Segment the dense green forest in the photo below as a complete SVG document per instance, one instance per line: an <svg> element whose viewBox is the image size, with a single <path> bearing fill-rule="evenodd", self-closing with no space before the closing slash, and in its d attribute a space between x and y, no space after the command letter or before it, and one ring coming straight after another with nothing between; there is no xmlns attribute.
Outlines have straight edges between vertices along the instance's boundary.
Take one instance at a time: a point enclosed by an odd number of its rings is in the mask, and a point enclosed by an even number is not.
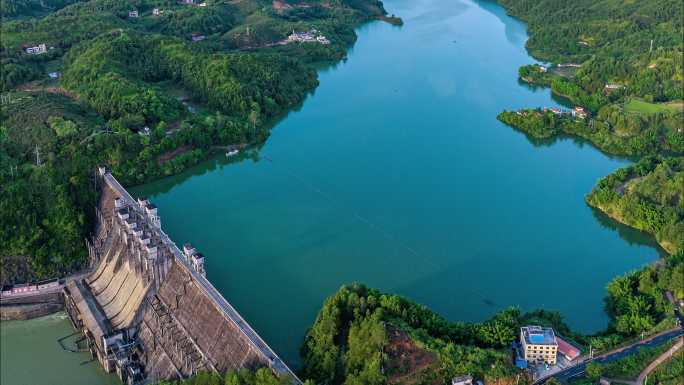
<svg viewBox="0 0 684 385"><path fill-rule="evenodd" d="M175 174L229 145L256 144L267 139L271 122L301 101L319 84L312 63L341 59L356 37L353 29L361 23L386 14L378 0L356 0L291 2L285 9L265 0L232 1L208 0L202 6L167 0L101 0L79 1L57 0L11 0L2 3L3 22L0 28L0 88L2 92L0 118L0 245L0 284L60 276L81 267L86 255L84 240L92 230L95 195L92 188L93 171L99 165L108 166L124 185L138 184L158 177ZM293 30L302 32L315 29L328 38L330 44L303 43L281 44ZM45 53L29 54L24 48L45 44Z"/></svg>
<svg viewBox="0 0 684 385"><path fill-rule="evenodd" d="M0 4L0 17L7 19L17 17L25 17L36 16L60 9L74 3L80 0L3 0Z"/></svg>
<svg viewBox="0 0 684 385"><path fill-rule="evenodd" d="M496 314L490 319L481 323L450 322L427 308L397 295L386 294L359 284L344 287L326 300L314 324L307 334L301 352L304 364L301 376L319 384L441 383L457 375L470 374L489 383L507 384L516 382L517 371L513 365L510 346L517 336L521 325L536 324L552 326L561 334L579 344L584 342L583 337L572 332L563 322L559 313L542 310L523 314L516 308L506 309Z"/></svg>
<svg viewBox="0 0 684 385"><path fill-rule="evenodd" d="M589 140L603 150L614 154L636 155L653 154L665 151L684 153L684 128L681 123L684 118L682 100L684 96L683 43L682 39L684 10L680 1L674 0L639 1L626 3L618 0L580 0L571 2L560 0L499 0L509 13L527 22L530 36L526 46L533 56L550 64L544 66L531 65L520 68L520 78L533 84L551 87L552 91L568 99L572 104L584 107L590 115L584 121L571 123L528 114L528 122L508 116L501 120L536 136L543 132L547 136L560 132L577 135ZM649 108L632 108L639 105Z"/></svg>
<svg viewBox="0 0 684 385"><path fill-rule="evenodd" d="M589 204L600 209L616 220L654 235L661 246L671 254L684 249L684 157L674 158L646 157L636 164L620 169L599 181L597 185L586 199Z"/></svg>

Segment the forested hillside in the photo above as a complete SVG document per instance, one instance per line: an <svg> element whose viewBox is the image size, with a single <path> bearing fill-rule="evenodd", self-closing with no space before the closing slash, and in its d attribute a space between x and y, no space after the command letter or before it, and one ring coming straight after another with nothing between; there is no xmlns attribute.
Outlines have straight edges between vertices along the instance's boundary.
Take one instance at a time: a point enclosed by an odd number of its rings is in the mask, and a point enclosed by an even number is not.
<svg viewBox="0 0 684 385"><path fill-rule="evenodd" d="M672 158L646 157L636 164L619 170L601 180L587 198L589 204L600 209L616 220L654 235L662 247L670 253L684 251L684 157Z"/></svg>
<svg viewBox="0 0 684 385"><path fill-rule="evenodd" d="M572 340L577 338L562 321L559 313L540 311L523 314L517 309L512 308L499 312L490 319L481 323L450 322L425 307L400 296L382 293L359 284L344 286L326 300L314 324L307 334L301 352L304 363L302 376L318 384L427 384L448 382L453 376L469 374L488 383L507 384L516 383L516 370L513 363L510 345L518 335L520 326L531 323L552 326L565 337ZM524 376L519 379L521 384L528 381Z"/></svg>
<svg viewBox="0 0 684 385"><path fill-rule="evenodd" d="M84 240L92 229L95 198L91 178L97 165L106 165L123 184L131 185L178 172L226 146L258 143L268 138L270 121L302 101L318 84L312 62L341 59L355 39L354 28L363 22L386 14L378 0L290 1L245 0L241 1L101 0L77 1L59 0L10 0L1 3L3 22L0 28L0 88L2 92L0 122L0 284L59 276L79 268L85 260ZM329 44L292 42L286 39L293 30L325 36Z"/></svg>
<svg viewBox="0 0 684 385"><path fill-rule="evenodd" d="M577 119L576 128L557 130L587 138L605 151L616 154L635 155L653 154L665 151L684 153L683 101L684 97L683 46L682 38L684 10L679 0L659 0L627 2L615 0L582 0L574 1L552 0L499 0L509 13L527 22L530 36L526 46L535 58L550 63L543 66L531 65L520 68L520 75L523 80L536 85L549 86L555 93L568 99L569 103L583 107L588 113L587 119ZM527 132L526 126L540 123L509 119L504 121ZM526 120L535 120L533 115Z"/></svg>
<svg viewBox="0 0 684 385"><path fill-rule="evenodd" d="M534 324L553 327L557 334L586 350L591 345L598 354L643 334L648 335L674 327L675 321L672 304L667 300L665 293L669 291L678 299L684 299L684 253L680 252L664 259L661 264L649 266L614 279L607 287L606 308L610 321L607 329L593 335L584 335L574 332L563 322L561 313L545 310L523 313L514 308L503 310L481 323L450 322L425 307L400 296L382 293L359 284L344 286L326 300L304 341L301 352L304 365L301 375L317 384L428 384L445 383L455 376L469 374L488 383L507 384L532 382L523 372L515 368L510 346L517 337L521 326Z"/></svg>

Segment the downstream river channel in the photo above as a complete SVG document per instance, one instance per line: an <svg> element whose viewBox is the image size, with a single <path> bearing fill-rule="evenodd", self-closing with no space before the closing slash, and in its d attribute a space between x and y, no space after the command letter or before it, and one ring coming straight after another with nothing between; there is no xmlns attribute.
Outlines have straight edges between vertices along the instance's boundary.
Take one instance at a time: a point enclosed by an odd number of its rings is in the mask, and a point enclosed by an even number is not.
<svg viewBox="0 0 684 385"><path fill-rule="evenodd" d="M287 362L297 367L299 346L325 298L345 283L359 281L382 290L407 296L454 321L479 321L512 304L527 310L541 307L561 311L572 327L587 333L606 327L602 299L610 279L656 259L660 255L650 238L617 224L589 208L583 200L598 179L629 162L607 156L585 143L571 139L537 143L494 118L503 109L558 105L547 89L534 90L518 82L517 67L535 61L525 52L526 25L507 16L494 2L461 0L386 0L385 7L405 20L402 28L375 21L358 29L359 38L345 62L319 70L320 85L301 107L278 122L267 142L248 159L213 159L180 175L133 189L134 194L147 196L159 207L163 227L177 243L191 242L205 255L209 279ZM63 328L50 339L39 341L3 326L3 340L10 336L13 347L2 346L3 385L59 384L55 381L31 380L32 368L52 367L53 372L92 371L80 356L60 365L7 354L9 349L30 350L53 349ZM68 384L97 384L91 377Z"/></svg>

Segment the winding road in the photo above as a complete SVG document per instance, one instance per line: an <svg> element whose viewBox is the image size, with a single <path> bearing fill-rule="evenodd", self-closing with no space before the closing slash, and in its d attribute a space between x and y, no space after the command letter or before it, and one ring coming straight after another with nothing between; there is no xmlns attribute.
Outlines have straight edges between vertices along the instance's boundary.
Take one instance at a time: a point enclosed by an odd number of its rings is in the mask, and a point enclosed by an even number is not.
<svg viewBox="0 0 684 385"><path fill-rule="evenodd" d="M631 355L637 352L639 348L646 347L655 347L684 335L684 316L678 306L674 303L675 315L679 321L679 325L675 328L629 345L612 351L592 359L587 359L575 365L553 374L549 376L543 377L535 381L532 385L539 385L551 378L555 378L563 382L565 382L572 378L584 375L587 365L592 362L602 363L603 364L610 363Z"/></svg>

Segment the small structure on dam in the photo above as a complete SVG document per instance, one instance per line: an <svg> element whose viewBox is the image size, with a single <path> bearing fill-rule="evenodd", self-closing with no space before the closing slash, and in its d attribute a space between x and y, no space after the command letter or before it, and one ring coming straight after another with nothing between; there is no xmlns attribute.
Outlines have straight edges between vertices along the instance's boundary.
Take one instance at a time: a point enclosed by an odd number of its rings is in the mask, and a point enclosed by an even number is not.
<svg viewBox="0 0 684 385"><path fill-rule="evenodd" d="M93 272L84 278L69 282L64 289L65 307L74 327L82 332L93 357L98 360L107 372L116 372L123 382L130 384L176 378L186 378L200 371L224 372L231 369L269 367L277 375L290 377L295 384L301 383L293 373L206 278L203 255L187 243L181 251L162 230L157 208L145 199L135 200L103 167L98 172L100 199L97 211L98 223L94 237L88 244Z"/></svg>

